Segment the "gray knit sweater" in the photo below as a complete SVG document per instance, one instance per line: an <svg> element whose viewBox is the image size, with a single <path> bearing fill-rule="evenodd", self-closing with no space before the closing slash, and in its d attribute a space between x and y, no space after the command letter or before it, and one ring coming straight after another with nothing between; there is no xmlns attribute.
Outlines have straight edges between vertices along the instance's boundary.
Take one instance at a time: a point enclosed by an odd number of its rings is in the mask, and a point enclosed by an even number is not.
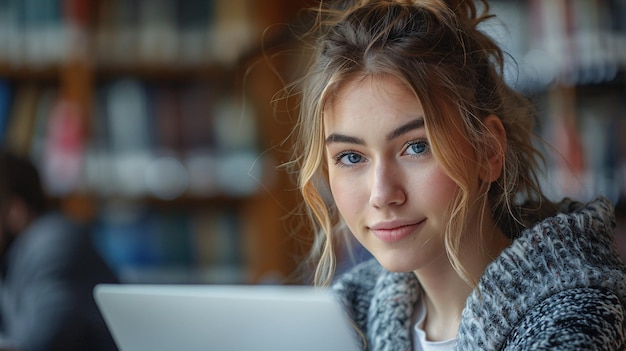
<svg viewBox="0 0 626 351"><path fill-rule="evenodd" d="M615 222L612 205L605 198L600 198L586 205L564 201L561 212L538 223L525 231L487 267L479 282L480 296L476 290L468 297L457 336L456 350L624 350L626 346L626 269L616 249L613 237ZM421 290L414 273L394 273L386 271L376 261L372 260L359 265L338 279L333 287L340 296L350 316L366 337L368 343L362 347L373 351L399 351L412 349L412 314Z"/></svg>

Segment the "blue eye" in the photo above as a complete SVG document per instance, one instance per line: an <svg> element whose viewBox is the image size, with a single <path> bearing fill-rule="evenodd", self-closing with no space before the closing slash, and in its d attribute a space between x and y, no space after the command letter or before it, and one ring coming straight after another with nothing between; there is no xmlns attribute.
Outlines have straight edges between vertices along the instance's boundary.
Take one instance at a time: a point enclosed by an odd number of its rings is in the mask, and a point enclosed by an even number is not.
<svg viewBox="0 0 626 351"><path fill-rule="evenodd" d="M429 151L429 146L427 142L418 140L416 141L412 141L406 144L408 145L408 146L406 150L407 154L419 156L424 154Z"/></svg>
<svg viewBox="0 0 626 351"><path fill-rule="evenodd" d="M361 155L357 153L353 152L345 152L336 156L336 163L345 166L352 166L363 161L364 159L365 158Z"/></svg>

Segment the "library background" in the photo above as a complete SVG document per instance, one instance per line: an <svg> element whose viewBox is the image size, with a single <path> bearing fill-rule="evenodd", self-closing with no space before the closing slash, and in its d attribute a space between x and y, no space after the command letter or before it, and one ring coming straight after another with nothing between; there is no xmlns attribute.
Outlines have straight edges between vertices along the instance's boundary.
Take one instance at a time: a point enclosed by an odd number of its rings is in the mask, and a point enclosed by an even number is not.
<svg viewBox="0 0 626 351"><path fill-rule="evenodd" d="M296 72L299 62L280 50L298 49L297 41L290 39L289 26L300 23L300 10L314 2L302 0L0 0L0 144L32 159L41 171L46 189L64 212L90 225L97 248L125 283L299 283L296 273L308 244L295 225L298 220L299 195L290 177L280 165L289 159L290 146L285 143L296 113L288 108L275 110L270 102L282 86L280 77L289 79ZM506 72L509 83L536 101L540 133L550 145L544 149L550 160L544 181L554 199L566 196L587 200L601 193L616 203L619 243L626 258L626 24L626 2L619 0L497 0L490 3L499 18L483 26L512 55Z"/></svg>

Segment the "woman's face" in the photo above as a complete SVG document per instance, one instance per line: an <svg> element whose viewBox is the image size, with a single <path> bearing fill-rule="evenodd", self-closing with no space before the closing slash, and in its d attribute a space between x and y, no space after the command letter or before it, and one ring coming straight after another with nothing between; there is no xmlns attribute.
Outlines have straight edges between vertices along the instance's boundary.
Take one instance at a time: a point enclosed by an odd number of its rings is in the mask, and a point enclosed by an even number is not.
<svg viewBox="0 0 626 351"><path fill-rule="evenodd" d="M443 171L431 150L424 123L424 112L419 100L395 77L353 80L340 87L338 93L324 111L324 127L330 186L338 210L355 237L387 269L393 271L417 271L432 264L448 262L443 243L443 232L446 225L450 206L457 193L457 186Z"/></svg>

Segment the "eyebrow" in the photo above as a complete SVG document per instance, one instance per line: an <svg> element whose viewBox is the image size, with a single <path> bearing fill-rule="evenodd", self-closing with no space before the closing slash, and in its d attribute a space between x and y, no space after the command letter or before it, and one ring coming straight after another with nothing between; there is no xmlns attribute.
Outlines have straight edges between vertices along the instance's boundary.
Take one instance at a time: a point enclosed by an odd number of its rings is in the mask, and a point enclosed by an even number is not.
<svg viewBox="0 0 626 351"><path fill-rule="evenodd" d="M421 116L395 129L388 134L387 135L385 140L390 141L402 135L414 130L419 129L424 127L424 118Z"/></svg>
<svg viewBox="0 0 626 351"><path fill-rule="evenodd" d="M333 143L345 143L352 144L365 145L365 141L363 139L335 133L333 133L327 137L325 141L326 145Z"/></svg>
<svg viewBox="0 0 626 351"><path fill-rule="evenodd" d="M395 129L386 135L386 140L390 141L402 135L414 130L419 129L424 127L424 117L419 117ZM333 143L344 143L361 145L365 145L365 141L363 139L341 134L333 133L327 137L325 141L326 145Z"/></svg>

